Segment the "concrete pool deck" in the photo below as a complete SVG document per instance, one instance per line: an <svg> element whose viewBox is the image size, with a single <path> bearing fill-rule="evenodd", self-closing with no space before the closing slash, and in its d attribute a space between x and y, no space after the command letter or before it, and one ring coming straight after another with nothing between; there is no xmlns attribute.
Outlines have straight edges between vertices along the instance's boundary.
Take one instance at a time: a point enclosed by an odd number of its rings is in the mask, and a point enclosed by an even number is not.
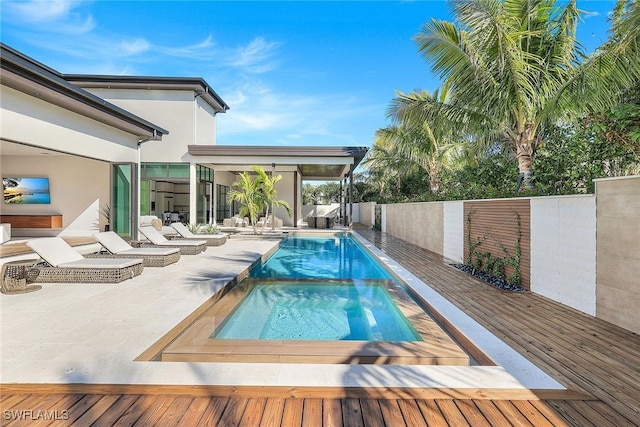
<svg viewBox="0 0 640 427"><path fill-rule="evenodd" d="M387 263L391 269L496 362L497 366L336 365L313 364L145 362L133 361L142 353L258 258L278 244L278 240L244 239L232 238L224 246L210 247L202 255L183 256L178 263L162 268L146 268L142 275L118 284L44 284L41 291L18 295L0 295L1 329L0 383L5 384L131 384L290 387L361 387L529 390L564 390L563 386L494 336L394 261L361 238L362 242Z"/></svg>

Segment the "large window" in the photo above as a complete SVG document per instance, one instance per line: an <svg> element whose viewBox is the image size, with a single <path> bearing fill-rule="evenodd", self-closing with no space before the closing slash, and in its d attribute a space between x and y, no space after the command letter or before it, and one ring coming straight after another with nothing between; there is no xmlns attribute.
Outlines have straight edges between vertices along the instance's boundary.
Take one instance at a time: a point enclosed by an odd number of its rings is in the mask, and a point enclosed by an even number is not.
<svg viewBox="0 0 640 427"><path fill-rule="evenodd" d="M112 206L110 212L110 221L114 231L120 235L130 237L132 224L134 220L134 214L132 208L135 203L134 197L135 169L134 164L113 164L112 175Z"/></svg>
<svg viewBox="0 0 640 427"><path fill-rule="evenodd" d="M230 205L227 199L228 195L230 191L230 187L228 186L218 184L216 187L217 195L217 206L216 208L217 212L216 217L218 221L231 216L231 212Z"/></svg>
<svg viewBox="0 0 640 427"><path fill-rule="evenodd" d="M141 164L142 176L143 179L148 178L176 178L189 179L190 167L189 163L168 163L146 162Z"/></svg>

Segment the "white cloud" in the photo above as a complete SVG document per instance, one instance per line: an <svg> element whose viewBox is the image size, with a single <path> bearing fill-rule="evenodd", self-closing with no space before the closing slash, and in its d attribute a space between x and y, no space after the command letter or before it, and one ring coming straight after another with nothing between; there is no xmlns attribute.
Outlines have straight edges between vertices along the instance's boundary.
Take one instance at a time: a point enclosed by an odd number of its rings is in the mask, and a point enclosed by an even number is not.
<svg viewBox="0 0 640 427"><path fill-rule="evenodd" d="M135 39L137 40L124 41L119 44L119 51L126 56L135 55L143 53L149 50L150 44L144 39Z"/></svg>
<svg viewBox="0 0 640 427"><path fill-rule="evenodd" d="M68 34L84 34L93 30L96 24L93 18L90 14L80 12L78 9L89 4L88 2L73 0L54 0L44 1L33 0L29 1L2 1L3 12L9 19L12 24L17 25L22 23L31 25L35 24L40 25L46 25L46 29L51 32L56 32Z"/></svg>
<svg viewBox="0 0 640 427"><path fill-rule="evenodd" d="M235 67L242 68L251 73L264 73L273 70L276 64L271 60L280 44L276 42L269 42L260 36L252 40L248 45L239 47L233 52L229 54L229 64Z"/></svg>

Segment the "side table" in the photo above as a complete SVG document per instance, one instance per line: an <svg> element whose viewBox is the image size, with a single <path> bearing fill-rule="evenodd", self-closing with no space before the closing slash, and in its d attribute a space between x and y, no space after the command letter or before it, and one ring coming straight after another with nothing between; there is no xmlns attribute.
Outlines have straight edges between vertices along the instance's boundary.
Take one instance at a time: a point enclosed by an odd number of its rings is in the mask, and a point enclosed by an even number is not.
<svg viewBox="0 0 640 427"><path fill-rule="evenodd" d="M36 291L42 289L42 285L27 285L27 270L39 262L39 259L28 259L26 260L10 261L3 264L0 273L0 283L2 293L9 294L16 294Z"/></svg>

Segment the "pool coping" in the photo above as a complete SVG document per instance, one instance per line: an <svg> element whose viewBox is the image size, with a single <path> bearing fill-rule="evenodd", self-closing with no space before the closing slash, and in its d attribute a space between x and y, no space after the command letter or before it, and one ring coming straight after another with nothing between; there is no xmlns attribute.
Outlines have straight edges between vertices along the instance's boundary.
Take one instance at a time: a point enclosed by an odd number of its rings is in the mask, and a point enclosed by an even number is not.
<svg viewBox="0 0 640 427"><path fill-rule="evenodd" d="M342 341L296 340L217 339L211 337L226 321L251 290L254 284L272 281L261 278L247 278L236 285L217 301L211 302L196 320L171 341L170 345L163 349L159 357L162 362L241 362L266 363L358 364L444 365L469 365L469 355L451 339L449 335L419 306L409 296L407 292L390 280L366 280L366 285L379 285L384 287L391 299L420 336L422 340L409 342L348 340ZM321 280L306 281L298 279L274 282L294 284L314 284L337 283L341 281Z"/></svg>

